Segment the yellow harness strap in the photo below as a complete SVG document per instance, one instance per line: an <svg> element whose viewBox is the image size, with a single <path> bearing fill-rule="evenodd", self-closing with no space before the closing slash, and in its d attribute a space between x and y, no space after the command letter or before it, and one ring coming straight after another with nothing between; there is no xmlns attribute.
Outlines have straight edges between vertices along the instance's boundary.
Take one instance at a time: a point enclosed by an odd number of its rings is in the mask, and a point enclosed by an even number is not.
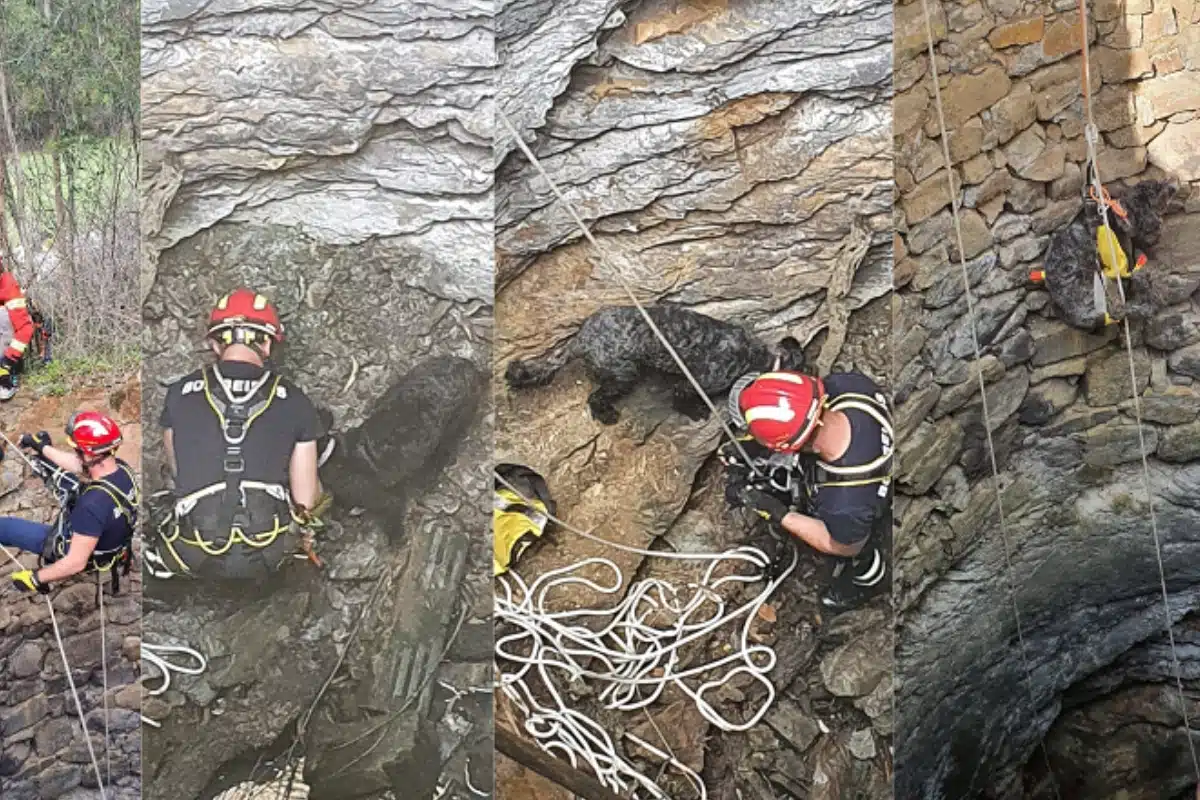
<svg viewBox="0 0 1200 800"><path fill-rule="evenodd" d="M820 481L816 487L848 487L887 483L891 480L891 469L876 475L869 474L876 472L889 463L892 458L894 446L894 437L892 424L886 413L886 406L874 397L857 393L846 393L837 396L827 406L828 411L840 411L846 409L858 410L873 418L882 428L884 443L880 456L864 464L849 466L835 466L822 461L817 462L819 467L826 474L844 477L844 479ZM860 478L854 476L868 475L870 477Z"/></svg>
<svg viewBox="0 0 1200 800"><path fill-rule="evenodd" d="M208 556L223 556L236 544L243 544L256 550L270 546L281 534L290 530L293 522L302 523L288 501L291 519L285 520L274 514L271 528L257 533L248 533L236 525L231 528L229 538L222 544L206 540L194 527L189 535L185 537L176 514L171 515L160 529L160 539L183 572L191 572L175 550L174 543L179 542L198 548ZM253 422L269 408L277 395L277 389L283 377L277 374L271 382L265 399L254 413L247 418L243 425L243 432L248 431ZM202 375L205 398L224 431L227 423L226 417L212 395L208 370L204 369Z"/></svg>

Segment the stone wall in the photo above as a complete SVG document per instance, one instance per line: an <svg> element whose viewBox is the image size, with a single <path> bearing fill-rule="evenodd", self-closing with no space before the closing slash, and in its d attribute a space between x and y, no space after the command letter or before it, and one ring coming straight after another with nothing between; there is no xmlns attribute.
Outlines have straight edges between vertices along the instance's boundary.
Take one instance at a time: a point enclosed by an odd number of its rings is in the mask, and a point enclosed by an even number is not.
<svg viewBox="0 0 1200 800"><path fill-rule="evenodd" d="M1162 632L1164 618L1133 415L1129 366L1119 328L1090 336L1065 326L1044 292L1028 283L1052 235L1078 211L1085 149L1077 3L998 0L984 3L930 2L941 87L983 359L976 368L955 244L920 1L899 5L896 12L896 286L894 329L898 434L902 458L897 508L898 698L897 797L959 797L985 789L1012 797L1023 765L1057 715L1063 692L1141 641ZM1174 620L1200 605L1200 538L1193 494L1200 483L1197 370L1200 322L1195 293L1200 279L1200 5L1189 0L1119 0L1094 4L1089 36L1101 179L1110 184L1171 175L1185 184L1150 264L1168 306L1144 327L1133 326L1136 372ZM1001 537L975 370L983 370L1008 524L1009 554ZM1015 586L1031 678L1027 685L1008 587ZM1183 762L1166 758L1165 781L1184 780ZM1137 764L1148 781L1164 762ZM1178 731L1162 747L1184 753Z"/></svg>
<svg viewBox="0 0 1200 800"><path fill-rule="evenodd" d="M44 598L22 596L9 586L13 563L3 557L0 567L0 673L0 796L7 800L96 800L100 796ZM95 578L79 577L58 584L50 595L72 673L110 800L138 800L141 796L141 763L140 690L141 580L136 571L121 578L121 594L113 596L107 577L104 582L104 650L102 646ZM120 455L138 468L140 437L137 382L133 381L111 395L100 389L54 398L33 398L31 388L23 391L3 409L17 431L49 429L56 438L70 409L100 408L115 416L127 442ZM9 451L0 467L0 515L50 523L58 509L40 479L32 478L20 458ZM105 751L102 652L107 666L109 746ZM28 566L36 565L36 555L22 554L19 559Z"/></svg>
<svg viewBox="0 0 1200 800"><path fill-rule="evenodd" d="M769 344L793 334L834 367L860 369L887 386L890 364L886 350L891 284L891 6L888 2L805 3L648 0L503 3L498 16L498 102L646 303L668 303L745 325ZM503 135L497 184L497 458L530 465L545 476L565 519L617 542L643 548L656 539L677 550L712 552L746 543L753 525L725 507L713 453L722 434L715 418L699 424L673 412L663 387L645 385L620 404L621 420L609 428L590 419L585 402L591 388L579 365L568 366L549 387L513 393L501 378L509 359L529 357L576 333L583 320L603 305L629 305L617 276L603 264L509 136ZM779 619L764 635L781 654L771 680L801 702L780 698L764 723L745 735L710 728L684 694L670 691L644 715L600 714L589 700L581 705L611 731L630 730L657 746L663 741L704 777L711 796L804 796L806 785L824 786L808 797L884 796L890 764L890 652L886 647L886 598L824 630L814 598L812 565L808 560L772 601ZM644 558L558 531L517 566L528 577L596 555L614 560L626 578L658 578L683 586L699 577L701 566ZM756 688L738 682L718 703L722 713L737 716L760 701ZM622 596L579 592L563 598L563 605L600 607ZM506 766L499 796L521 797L531 784ZM668 770L663 791L680 799L694 796L686 782ZM869 247L860 263L847 256L856 226ZM653 776L660 766L651 760L639 764ZM818 718L837 730L821 736Z"/></svg>

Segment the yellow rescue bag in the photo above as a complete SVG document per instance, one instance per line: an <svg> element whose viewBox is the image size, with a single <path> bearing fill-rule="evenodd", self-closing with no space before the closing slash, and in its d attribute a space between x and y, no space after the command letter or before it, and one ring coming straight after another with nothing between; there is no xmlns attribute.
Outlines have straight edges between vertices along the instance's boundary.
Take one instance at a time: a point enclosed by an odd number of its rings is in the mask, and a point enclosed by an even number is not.
<svg viewBox="0 0 1200 800"><path fill-rule="evenodd" d="M1105 225L1100 225L1097 231L1097 247L1104 275L1111 280L1128 279L1132 273L1129 267L1127 256L1123 249L1115 232Z"/></svg>
<svg viewBox="0 0 1200 800"><path fill-rule="evenodd" d="M499 480L495 481L493 511L494 577L507 572L525 550L541 538L548 526L555 509L555 504L542 477L530 468L513 464L501 464L496 467L496 472L519 491L514 491Z"/></svg>

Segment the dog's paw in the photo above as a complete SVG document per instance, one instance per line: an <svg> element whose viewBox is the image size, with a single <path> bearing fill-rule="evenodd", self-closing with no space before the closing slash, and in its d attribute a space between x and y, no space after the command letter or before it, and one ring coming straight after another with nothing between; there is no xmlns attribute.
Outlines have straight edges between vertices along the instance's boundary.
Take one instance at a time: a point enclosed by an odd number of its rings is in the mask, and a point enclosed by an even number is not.
<svg viewBox="0 0 1200 800"><path fill-rule="evenodd" d="M619 419L619 413L613 406L602 406L595 404L589 404L589 408L592 418L601 424L609 426L616 424Z"/></svg>
<svg viewBox="0 0 1200 800"><path fill-rule="evenodd" d="M514 360L509 363L505 371L504 377L507 384L510 388L517 388L522 387L529 382L531 378L530 371L525 363L519 360Z"/></svg>

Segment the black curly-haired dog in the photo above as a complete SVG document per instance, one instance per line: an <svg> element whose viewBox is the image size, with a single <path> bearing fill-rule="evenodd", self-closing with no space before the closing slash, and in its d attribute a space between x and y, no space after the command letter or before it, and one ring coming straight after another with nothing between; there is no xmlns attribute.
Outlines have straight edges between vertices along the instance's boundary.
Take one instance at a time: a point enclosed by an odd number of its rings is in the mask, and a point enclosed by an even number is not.
<svg viewBox="0 0 1200 800"><path fill-rule="evenodd" d="M546 385L573 358L583 359L588 376L596 386L587 399L592 418L605 425L615 424L620 417L614 403L634 389L642 378L654 374L666 376L672 385L672 408L694 420L707 419L709 410L635 306L603 307L587 318L574 336L538 357L513 361L508 365L505 376L509 387L520 388ZM668 306L656 306L645 309L709 397L727 392L739 377L751 371L764 371L774 368L777 352L743 328L690 310ZM779 369L800 370L804 364L801 344L789 335L778 344Z"/></svg>
<svg viewBox="0 0 1200 800"><path fill-rule="evenodd" d="M1096 330L1106 324L1104 309L1097 310L1094 292L1094 281L1098 260L1097 233L1101 220L1097 204L1090 199L1068 225L1055 233L1044 257L1045 288L1069 325L1086 330ZM1150 180L1111 193L1128 214L1125 220L1110 210L1109 222L1121 241L1131 265L1139 252L1149 253L1159 239L1163 214L1180 188L1178 182ZM1125 318L1142 319L1154 313L1159 302L1149 276L1151 267L1138 270L1123 283L1126 299L1125 309L1110 308L1108 313L1115 322Z"/></svg>

